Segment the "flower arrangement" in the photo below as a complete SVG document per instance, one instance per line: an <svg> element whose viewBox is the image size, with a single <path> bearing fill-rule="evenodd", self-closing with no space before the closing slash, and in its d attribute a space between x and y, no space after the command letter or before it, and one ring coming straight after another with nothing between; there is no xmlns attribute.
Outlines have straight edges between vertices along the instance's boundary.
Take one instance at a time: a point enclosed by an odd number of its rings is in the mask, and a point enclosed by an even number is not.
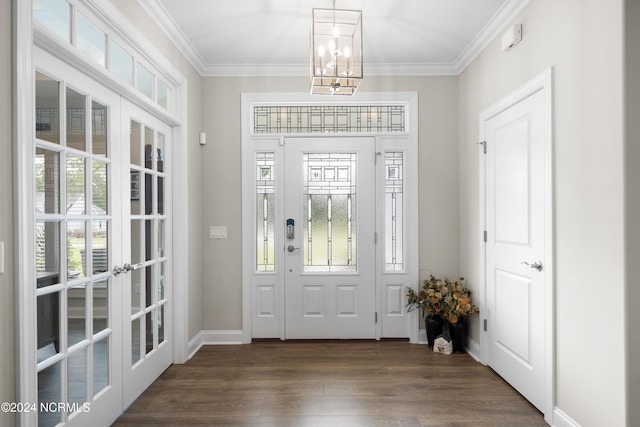
<svg viewBox="0 0 640 427"><path fill-rule="evenodd" d="M463 285L464 278L455 281L451 281L447 278L441 279L431 275L429 279L424 281L422 288L417 293L410 287L407 294L407 311L409 312L418 307L430 315L440 315L451 323L456 324L460 318L479 313L478 307L472 304L470 299L471 291Z"/></svg>

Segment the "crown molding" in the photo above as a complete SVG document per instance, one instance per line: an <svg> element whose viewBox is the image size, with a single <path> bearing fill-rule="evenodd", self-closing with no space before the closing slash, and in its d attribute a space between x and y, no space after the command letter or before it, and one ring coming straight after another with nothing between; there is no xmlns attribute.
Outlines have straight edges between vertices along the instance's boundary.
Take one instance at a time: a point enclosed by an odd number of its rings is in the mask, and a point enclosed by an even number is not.
<svg viewBox="0 0 640 427"><path fill-rule="evenodd" d="M282 76L309 76L309 64L207 64L159 0L137 0L139 5L167 36L170 40L202 77L225 77L236 76L248 77L267 76L271 77ZM375 76L456 76L462 73L473 61L524 7L528 4L529 0L508 0L498 11L453 63L392 64L386 63L365 64L366 75Z"/></svg>

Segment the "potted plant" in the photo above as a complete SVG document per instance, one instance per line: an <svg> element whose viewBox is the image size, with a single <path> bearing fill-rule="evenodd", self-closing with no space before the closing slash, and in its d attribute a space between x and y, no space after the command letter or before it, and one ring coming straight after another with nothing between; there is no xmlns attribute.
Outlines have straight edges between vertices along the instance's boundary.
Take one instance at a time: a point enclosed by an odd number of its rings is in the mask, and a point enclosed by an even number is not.
<svg viewBox="0 0 640 427"><path fill-rule="evenodd" d="M467 327L467 317L472 314L479 314L479 308L472 304L470 299L471 291L465 287L463 283L464 279L461 278L457 281L447 281L447 287L448 293L446 297L447 302L447 306L443 316L447 320L449 327L449 333L452 341L454 353L464 353L466 345Z"/></svg>
<svg viewBox="0 0 640 427"><path fill-rule="evenodd" d="M422 286L416 295L414 290L410 288L407 295L407 307L409 312L416 308L420 308L422 313L427 313L425 320L425 325L428 343L429 347L433 347L434 339L442 333L444 324L443 314L446 312L447 304L445 299L448 293L445 281L442 279L438 279L431 275L429 279L424 281Z"/></svg>
<svg viewBox="0 0 640 427"><path fill-rule="evenodd" d="M454 346L454 352L464 352L464 340L466 336L466 317L471 314L475 314L479 312L478 308L470 303L470 291L463 284L463 278L453 282L446 278L437 278L431 275L429 279L424 281L422 286L417 293L410 287L407 294L407 311L409 312L419 307L424 314L426 310L425 324L427 335L428 345L432 347L435 338L442 333L445 322L449 322L449 330Z"/></svg>

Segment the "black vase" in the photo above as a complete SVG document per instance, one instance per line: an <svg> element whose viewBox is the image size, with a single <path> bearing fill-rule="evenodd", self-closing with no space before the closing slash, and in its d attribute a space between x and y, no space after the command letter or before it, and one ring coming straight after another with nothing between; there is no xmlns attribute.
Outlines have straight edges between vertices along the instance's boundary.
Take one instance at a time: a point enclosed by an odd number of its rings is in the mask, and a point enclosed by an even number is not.
<svg viewBox="0 0 640 427"><path fill-rule="evenodd" d="M428 343L428 346L432 348L434 346L434 342L435 338L443 332L443 327L444 323L443 318L439 315L435 314L433 315L429 315L425 317L425 324Z"/></svg>
<svg viewBox="0 0 640 427"><path fill-rule="evenodd" d="M456 323L449 323L449 329L450 337L452 341L452 348L454 353L465 353L467 333L467 324L464 318L460 317Z"/></svg>

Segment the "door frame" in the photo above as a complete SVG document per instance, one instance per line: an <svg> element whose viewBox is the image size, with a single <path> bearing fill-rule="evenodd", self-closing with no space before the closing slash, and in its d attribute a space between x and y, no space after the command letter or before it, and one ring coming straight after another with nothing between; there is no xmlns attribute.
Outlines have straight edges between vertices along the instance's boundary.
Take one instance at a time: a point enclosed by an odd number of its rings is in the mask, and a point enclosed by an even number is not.
<svg viewBox="0 0 640 427"><path fill-rule="evenodd" d="M254 313L252 309L255 303L253 280L255 269L255 212L253 208L255 202L254 151L273 151L277 162L282 162L282 146L285 138L334 136L343 137L374 137L377 152L395 151L392 141L402 139L396 149L405 153L406 169L405 212L406 230L417 230L419 225L418 208L418 92L381 92L359 93L349 97L325 97L303 93L241 93L242 194L242 293L242 343L251 343L253 338ZM316 106L339 105L402 105L406 107L405 133L365 133L273 133L257 134L252 131L253 106L282 106L293 105ZM419 332L419 317L416 310L406 314L406 287L415 287L419 280L418 232L406 231L405 258L407 266L403 274L383 272L383 246L379 244L376 249L376 311L378 318L376 325L376 339L380 339L385 330L383 324L385 317L393 327L386 330L404 330L412 343L427 341L419 339L425 334ZM270 286L274 287L274 309L282 312L284 305L283 274L271 273ZM284 313L277 312L271 319L272 325L271 330L277 330L269 337L284 339ZM376 211L380 210L380 200L377 186L385 181L378 175L383 163L378 162L376 172ZM382 293L386 290L397 302L392 308L383 303ZM278 200L275 205L276 218L283 217L283 200ZM381 219L376 217L376 230L379 243L383 238ZM284 224L276 224L276 236L283 236ZM280 170L276 172L280 183L284 178L284 172Z"/></svg>
<svg viewBox="0 0 640 427"><path fill-rule="evenodd" d="M552 68L548 68L528 82L481 112L479 116L479 226L480 233L479 244L479 288L480 324L480 362L487 365L489 346L487 333L482 326L483 313L487 313L486 243L484 239L484 232L487 228L486 219L486 156L482 153L486 146L483 142L486 137L486 122L533 94L542 90L544 97L544 184L545 196L544 219L544 249L545 253L544 266L545 291L544 310L544 346L544 417L548 423L552 424L555 401L555 308L554 224L553 151Z"/></svg>
<svg viewBox="0 0 640 427"><path fill-rule="evenodd" d="M119 37L119 42L124 44L158 70L162 70L164 76L173 86L175 100L173 113L163 109L126 84L114 78L105 70L74 50L71 46L51 37L48 33L33 25L32 4L21 0L12 0L13 59L13 114L14 204L15 317L16 321L15 356L16 372L16 402L37 402L36 346L34 320L36 316L35 273L32 269L35 261L35 199L24 195L32 194L35 188L33 158L35 132L34 103L34 75L33 46L38 45L102 85L172 126L174 176L172 183L173 194L172 223L172 252L185 255L173 260L171 282L176 283L188 283L188 261L189 257L187 195L182 189L188 185L187 166L187 79L112 3L93 0L72 0L73 5L80 8L105 28ZM173 292L173 363L185 363L188 359L188 288L175 286ZM25 412L18 415L18 425L36 425L37 413Z"/></svg>

